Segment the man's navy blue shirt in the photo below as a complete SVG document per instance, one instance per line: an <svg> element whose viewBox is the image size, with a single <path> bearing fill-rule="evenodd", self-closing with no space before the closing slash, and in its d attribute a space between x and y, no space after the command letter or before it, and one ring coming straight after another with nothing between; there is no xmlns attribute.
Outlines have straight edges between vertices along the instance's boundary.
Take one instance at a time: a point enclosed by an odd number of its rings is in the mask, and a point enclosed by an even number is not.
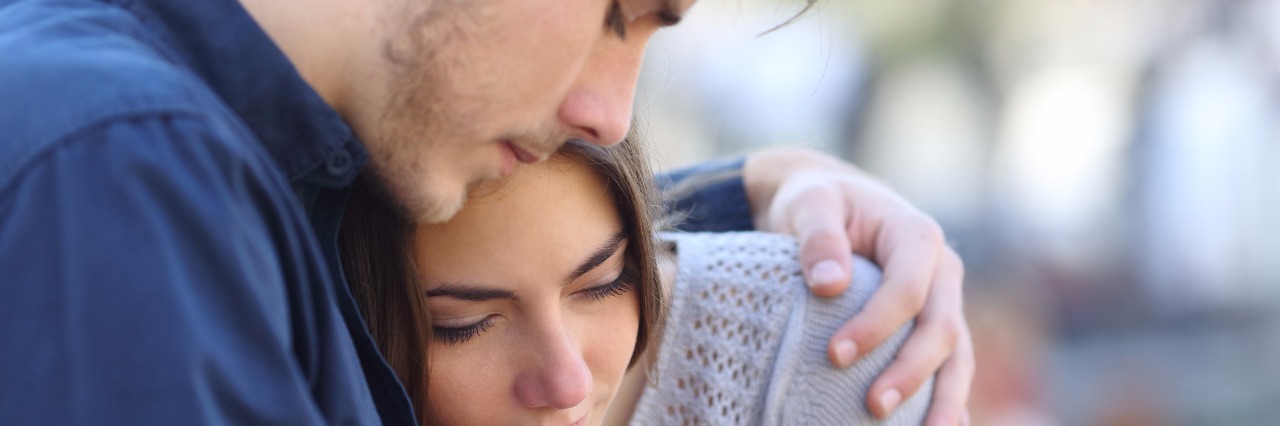
<svg viewBox="0 0 1280 426"><path fill-rule="evenodd" d="M410 424L414 421L408 399L366 332L339 269L335 241L348 187L368 156L347 125L308 85L239 4L232 0L0 0L0 424L244 424ZM751 223L741 179L728 179L684 195L675 206L694 210L692 229L747 229ZM741 161L708 167L713 173L740 169Z"/></svg>

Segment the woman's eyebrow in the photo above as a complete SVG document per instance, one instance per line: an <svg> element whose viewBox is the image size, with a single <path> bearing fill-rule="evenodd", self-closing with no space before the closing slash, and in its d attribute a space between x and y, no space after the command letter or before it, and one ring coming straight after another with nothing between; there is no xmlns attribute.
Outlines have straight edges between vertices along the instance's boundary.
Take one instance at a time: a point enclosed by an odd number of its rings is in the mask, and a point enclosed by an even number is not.
<svg viewBox="0 0 1280 426"><path fill-rule="evenodd" d="M500 299L515 300L515 294L506 290L487 288L460 283L448 283L437 288L426 292L426 297L448 297L466 301L484 301L496 299Z"/></svg>
<svg viewBox="0 0 1280 426"><path fill-rule="evenodd" d="M622 231L617 231L602 245L594 252L568 276L564 283L567 284L580 277L603 263L610 258L622 247L623 243L626 239L626 234Z"/></svg>
<svg viewBox="0 0 1280 426"><path fill-rule="evenodd" d="M448 297L465 301L485 301L497 299L515 300L516 296L512 291L491 288L460 282L450 282L424 293L426 297ZM564 284L571 282L597 267L613 256L622 246L626 239L626 234L622 231L617 231L570 274Z"/></svg>

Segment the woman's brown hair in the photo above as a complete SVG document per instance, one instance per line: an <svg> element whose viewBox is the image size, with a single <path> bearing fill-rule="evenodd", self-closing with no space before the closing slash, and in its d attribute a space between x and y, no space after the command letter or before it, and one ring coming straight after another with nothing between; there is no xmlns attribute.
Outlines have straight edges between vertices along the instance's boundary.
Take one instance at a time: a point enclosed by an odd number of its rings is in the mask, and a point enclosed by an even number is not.
<svg viewBox="0 0 1280 426"><path fill-rule="evenodd" d="M352 190L339 236L339 251L344 274L369 331L383 355L403 384L413 404L419 423L427 424L429 416L427 408L428 345L432 338L432 330L418 283L413 240L416 227L387 203L368 178L361 178ZM641 317L635 349L630 362L634 364L650 342L657 341L666 298L659 282L653 221L658 210L651 171L639 144L629 138L618 145L606 148L571 140L556 153L590 167L603 177L628 237L626 256L627 266L636 272Z"/></svg>

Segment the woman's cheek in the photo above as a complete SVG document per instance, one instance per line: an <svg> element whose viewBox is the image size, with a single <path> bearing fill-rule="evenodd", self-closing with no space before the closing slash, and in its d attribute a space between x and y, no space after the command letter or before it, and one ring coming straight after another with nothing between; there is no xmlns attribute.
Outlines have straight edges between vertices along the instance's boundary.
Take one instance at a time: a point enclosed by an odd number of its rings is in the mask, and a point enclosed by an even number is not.
<svg viewBox="0 0 1280 426"><path fill-rule="evenodd" d="M428 351L430 358L428 377L428 406L432 408L432 417L442 424L499 424L520 418L519 408L511 403L515 401L510 397L514 374L512 367L517 361L510 358L520 352L507 344L503 326L495 328L465 343L453 345L434 343Z"/></svg>

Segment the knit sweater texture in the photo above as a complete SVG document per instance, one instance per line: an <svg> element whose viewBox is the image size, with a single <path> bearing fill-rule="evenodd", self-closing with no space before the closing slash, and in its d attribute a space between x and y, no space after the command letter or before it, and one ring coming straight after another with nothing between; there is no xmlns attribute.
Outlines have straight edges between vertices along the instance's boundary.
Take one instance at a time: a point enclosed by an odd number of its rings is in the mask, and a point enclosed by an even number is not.
<svg viewBox="0 0 1280 426"><path fill-rule="evenodd" d="M880 285L881 274L877 267L865 259L855 258L852 286L839 297L829 299L812 296L804 284L795 238L767 233L743 232L710 234L670 233L662 236L677 246L678 271L666 324L656 358L630 424L634 425L921 425L932 394L932 380L927 382L886 420L875 419L864 406L871 382L888 366L912 329L910 324L895 332L887 341L844 370L833 367L827 356L827 343L836 330L860 310Z"/></svg>

